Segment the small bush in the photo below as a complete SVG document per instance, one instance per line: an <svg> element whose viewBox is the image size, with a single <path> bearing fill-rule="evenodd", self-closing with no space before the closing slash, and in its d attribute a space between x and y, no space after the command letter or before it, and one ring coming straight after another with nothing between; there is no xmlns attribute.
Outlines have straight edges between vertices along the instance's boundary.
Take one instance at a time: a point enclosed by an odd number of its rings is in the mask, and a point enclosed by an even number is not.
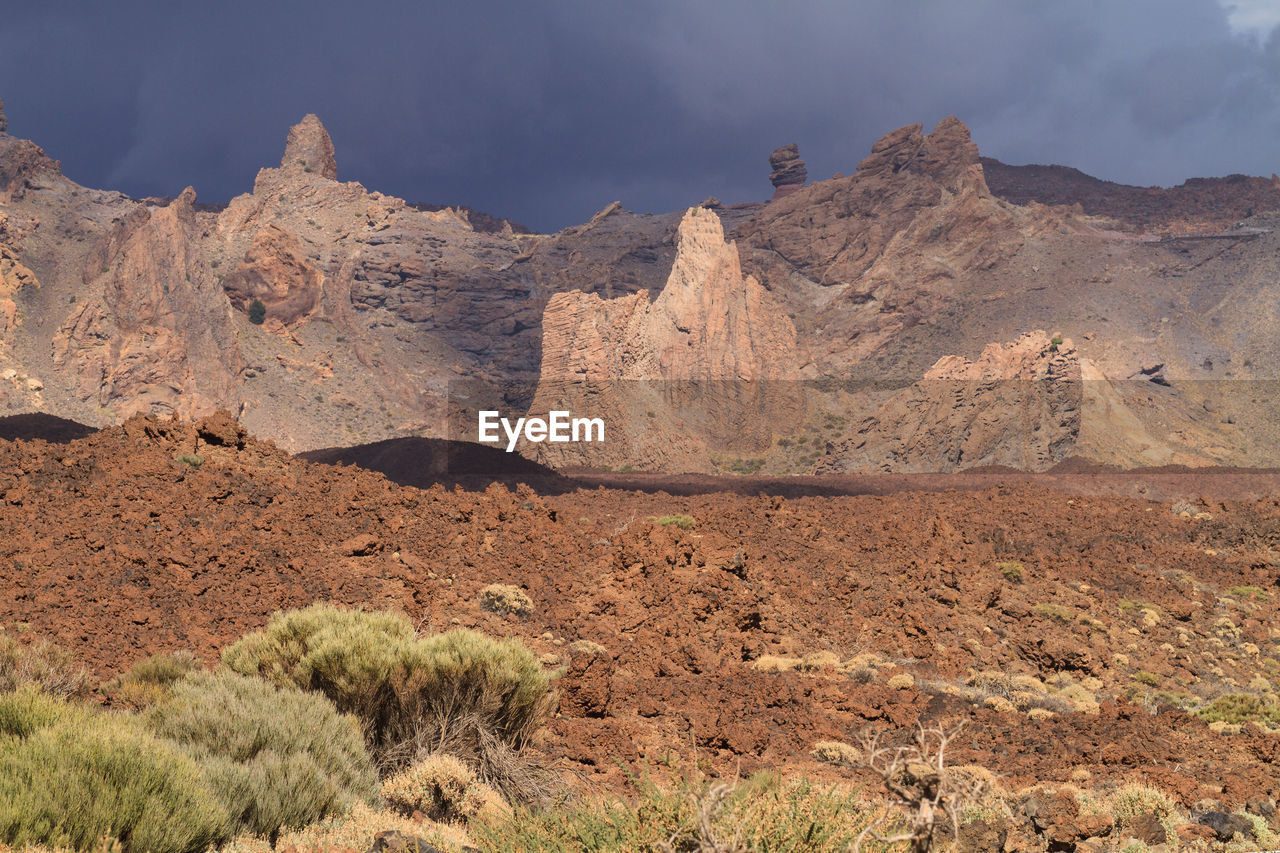
<svg viewBox="0 0 1280 853"><path fill-rule="evenodd" d="M376 794L376 774L355 722L341 717L325 697L288 688L280 689L266 682L224 670L215 674L195 671L173 686L169 696L146 712L145 723L156 734L176 744L198 761L211 788L218 794L235 824L234 831L273 837L283 828L299 828L324 817L346 811L355 800L371 800Z"/></svg>
<svg viewBox="0 0 1280 853"><path fill-rule="evenodd" d="M354 714L361 720L367 743L384 770L395 771L432 752L446 751L474 762L483 780L513 798L527 797L536 781L524 772L516 755L546 718L554 701L547 676L530 650L513 637L499 642L467 629L418 639L404 614L340 609L319 603L305 609L275 614L265 630L251 634L224 650L223 663L237 672L262 676L279 685L318 691L328 696L341 711Z"/></svg>
<svg viewBox="0 0 1280 853"><path fill-rule="evenodd" d="M654 519L654 523L660 526L675 526L683 530L692 530L696 525L696 521L694 517L689 515L665 515Z"/></svg>
<svg viewBox="0 0 1280 853"><path fill-rule="evenodd" d="M1022 564L1016 561L1001 562L997 564L997 569L1006 580L1012 583L1019 584L1023 582L1024 578L1024 570Z"/></svg>
<svg viewBox="0 0 1280 853"><path fill-rule="evenodd" d="M509 814L483 814L468 826L474 845L484 853L512 851L660 851L770 851L774 853L846 853L877 811L846 788L821 786L802 779L782 783L775 774L762 773L740 782L713 782L695 773L681 774L673 770L670 779L659 785L647 772L635 780L639 798L634 804L612 799L578 800L535 811L519 808Z"/></svg>
<svg viewBox="0 0 1280 853"><path fill-rule="evenodd" d="M491 584L482 590L480 598L480 605L482 609L499 614L513 613L523 618L533 613L533 603L530 597L522 590L514 585L500 584Z"/></svg>
<svg viewBox="0 0 1280 853"><path fill-rule="evenodd" d="M0 632L0 693L16 690L24 685L32 685L49 695L71 698L85 698L89 692L89 684L87 672L75 662L74 657L63 648L44 640L26 645Z"/></svg>
<svg viewBox="0 0 1280 853"><path fill-rule="evenodd" d="M1170 839L1177 838L1175 825L1179 814L1178 806L1172 798L1159 790L1141 784L1131 783L1122 786L1114 791L1107 799L1105 806L1114 815L1117 825L1128 828L1136 817L1145 814L1154 814L1164 827Z"/></svg>
<svg viewBox="0 0 1280 853"><path fill-rule="evenodd" d="M862 755L858 749L846 743L835 741L824 741L816 742L810 752L810 756L821 762L839 766L855 766L861 761Z"/></svg>
<svg viewBox="0 0 1280 853"><path fill-rule="evenodd" d="M419 811L432 820L450 822L469 821L486 809L504 810L506 804L496 792L478 780L475 773L457 757L445 754L436 754L414 764L386 780L382 787L382 795L389 805L407 816Z"/></svg>
<svg viewBox="0 0 1280 853"><path fill-rule="evenodd" d="M1150 686L1156 686L1159 682L1159 677L1154 673L1147 671L1138 671L1134 677L1137 682Z"/></svg>
<svg viewBox="0 0 1280 853"><path fill-rule="evenodd" d="M1237 597L1255 599L1253 600L1263 601L1269 598L1269 593L1264 589L1254 586L1241 585L1233 587L1228 590L1228 594Z"/></svg>
<svg viewBox="0 0 1280 853"><path fill-rule="evenodd" d="M133 710L140 710L150 707L166 697L172 687L190 673L201 668L200 662L190 650L155 654L138 662L127 672L105 685L103 690L113 701Z"/></svg>
<svg viewBox="0 0 1280 853"><path fill-rule="evenodd" d="M255 298L250 304L247 311L249 321L256 325L261 325L265 321L266 311L266 306L261 300Z"/></svg>
<svg viewBox="0 0 1280 853"><path fill-rule="evenodd" d="M76 708L58 699L38 696L30 687L0 697L0 719L7 735L0 738L0 842L17 847L29 845L64 846L83 851L99 848L102 837L118 839L124 852L197 853L228 838L228 815L189 757L147 733L133 719Z"/></svg>
<svg viewBox="0 0 1280 853"><path fill-rule="evenodd" d="M1063 606L1049 603L1036 604L1034 610L1043 617L1065 624L1073 621L1072 612Z"/></svg>
<svg viewBox="0 0 1280 853"><path fill-rule="evenodd" d="M204 459L200 455L192 453L181 453L176 455L175 459L178 463L186 465L192 468L199 468L203 463Z"/></svg>
<svg viewBox="0 0 1280 853"><path fill-rule="evenodd" d="M1216 698L1207 705L1196 710L1196 714L1209 723L1222 722L1233 725L1241 725L1247 722L1254 722L1273 727L1280 727L1280 705L1273 700L1246 694L1226 694Z"/></svg>

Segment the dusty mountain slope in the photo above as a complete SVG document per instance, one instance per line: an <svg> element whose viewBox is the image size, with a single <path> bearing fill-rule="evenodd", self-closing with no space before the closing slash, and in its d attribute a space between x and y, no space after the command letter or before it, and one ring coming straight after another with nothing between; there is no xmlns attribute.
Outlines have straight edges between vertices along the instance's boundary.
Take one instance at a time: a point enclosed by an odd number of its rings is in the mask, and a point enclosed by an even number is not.
<svg viewBox="0 0 1280 853"><path fill-rule="evenodd" d="M464 211L429 211L340 179L339 157L318 119L311 115L290 131L280 166L261 170L251 192L211 209L186 192L166 205L78 187L35 144L0 132L0 406L7 412L44 411L100 426L136 412L194 415L228 407L256 432L293 451L408 436L474 437L449 426L456 412L494 406L518 414L530 405L540 376L562 376L589 346L561 329L613 328L611 316L643 290L654 307L681 301L661 295L676 270L680 213L640 216L610 203L588 222L548 236L472 227ZM875 470L900 466L894 451L840 461L826 458L858 436L852 431L946 356L975 360L991 344L1007 345L1036 330L1075 342L1085 402L1063 452L1114 465L1193 464L1280 465L1274 388L1280 362L1268 334L1278 321L1280 191L1271 179L1196 180L1167 191L1119 187L1062 170L1004 166L981 159L965 125L949 117L928 133L913 125L886 134L850 175L805 185L800 154L784 145L772 167L783 191L772 202L728 207L706 200L737 252L741 275L701 312L680 312L702 365L751 364L776 348L776 326L791 323L803 376L825 383L796 416L727 418L760 433L740 448L717 447L725 418L693 414L684 401L618 413L620 432L641 432L649 411L692 442L675 469L810 473L820 466ZM983 418L1007 423L970 441L993 449L978 459L1059 461L996 406ZM721 310L740 301L772 307L738 314L731 335L714 334ZM936 452L912 460L904 470L967 464ZM639 445L608 464L665 464ZM635 376L634 366L603 364L611 380ZM876 383L852 393L832 393L831 383ZM689 365L654 361L654 370L685 374ZM939 405L925 434L952 417ZM264 305L265 324L248 322L255 301ZM1045 429L1064 422L1063 412L1047 411ZM888 448L890 435L866 446Z"/></svg>
<svg viewBox="0 0 1280 853"><path fill-rule="evenodd" d="M1189 804L1207 796L1230 804L1277 793L1272 766L1280 754L1280 736L1250 727L1220 732L1182 710L1223 694L1268 695L1277 674L1277 541L1280 511L1275 501L1190 503L1195 520L1145 500L1069 496L1032 485L878 496L794 499L714 494L686 498L593 489L544 497L525 487L469 492L397 487L376 473L302 462L247 436L230 419L218 417L193 425L138 419L69 444L0 443L0 558L16 570L0 590L0 620L70 644L104 678L150 651L191 647L208 660L229 640L263 624L272 610L326 599L359 606L402 608L428 630L458 623L525 639L551 664L565 664L560 707L541 748L607 780L620 772L613 762L693 748L723 771L771 766L822 772L806 755L817 739L846 739L865 725L911 728L918 719L971 719L954 759L1004 772L1010 785L1067 778L1082 768L1102 780L1147 780ZM535 602L528 617L493 615L477 605L482 587L494 582L519 584ZM652 518L673 513L691 514L692 529L657 525ZM1025 676L1012 690L993 681L995 672ZM201 455L199 468L176 460L181 452Z"/></svg>

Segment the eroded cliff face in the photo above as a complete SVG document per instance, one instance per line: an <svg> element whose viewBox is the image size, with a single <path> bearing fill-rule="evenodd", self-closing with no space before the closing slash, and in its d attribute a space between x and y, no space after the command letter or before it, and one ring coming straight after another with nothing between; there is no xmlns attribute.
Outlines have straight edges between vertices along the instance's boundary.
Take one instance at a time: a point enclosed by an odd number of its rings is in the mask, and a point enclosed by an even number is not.
<svg viewBox="0 0 1280 853"><path fill-rule="evenodd" d="M1074 343L1039 330L1022 335L1015 342L990 344L972 361L956 355L942 357L918 381L895 394L856 426L851 437L828 448L819 470L829 472L863 471L934 472L995 465L1035 471L1046 470L1074 453L1080 429L1082 388L1079 355Z"/></svg>
<svg viewBox="0 0 1280 853"><path fill-rule="evenodd" d="M83 273L86 294L53 338L53 366L76 377L74 386L82 401L108 408L122 416L137 413L199 417L225 407L238 412L240 400L237 380L244 365L225 292L214 277L202 250L194 204L196 194L190 187L165 208L139 208L117 226L90 255Z"/></svg>
<svg viewBox="0 0 1280 853"><path fill-rule="evenodd" d="M895 335L936 314L955 293L958 282L970 271L994 264L1020 247L1022 236L1016 214L987 191L977 149L963 123L951 116L926 135L919 124L901 128L882 137L852 175L814 183L775 200L738 231L747 268L786 300L822 371L836 372L871 355Z"/></svg>
<svg viewBox="0 0 1280 853"><path fill-rule="evenodd" d="M1098 209L1145 216L1167 196L1199 193L1153 235L1142 224L992 194L967 129L956 119L899 129L880 139L852 175L809 183L797 148L785 145L769 158L775 201L727 206L711 198L691 213L636 214L612 202L585 223L548 236L473 226L465 209L427 210L339 178L337 156L321 122L310 115L291 130L279 166L261 169L252 190L219 209L195 204L193 196L141 200L78 186L35 144L0 132L0 262L0 412L47 411L101 426L138 411L197 415L216 407L237 410L246 427L292 451L414 434L474 438L474 419L464 432L447 431L451 411L484 407L520 414L559 383L596 384L590 398L568 395L574 408L607 410L622 439L601 464L808 474L822 461L820 449L866 438L859 465L874 466L919 452L940 465L1045 465L1063 454L1061 405L1012 400L1002 415L995 395L929 396L942 380L920 380L956 353L987 365L986 345L1017 340L1027 329L1052 328L1076 342L1085 391L1074 452L1111 464L1280 464L1280 396L1263 385L1280 374L1280 358L1269 342L1280 303L1280 216L1269 180L1224 180L1161 195L1120 187L1129 203ZM1237 208L1254 215L1219 232L1168 236L1187 208L1215 229ZM862 437L854 433L901 389L924 381L918 390ZM1044 417L1035 446L1014 450L1015 421ZM878 440L898 418L918 426L916 443ZM1059 183L1026 197L1068 201L1078 182ZM267 310L262 326L247 318L255 300ZM478 394L451 395L458 383L475 383ZM835 386L885 384L851 394ZM821 380L795 394L799 378ZM1021 187L1040 173L1018 172Z"/></svg>
<svg viewBox="0 0 1280 853"><path fill-rule="evenodd" d="M550 299L543 320L543 360L539 386L530 413L537 414L559 409L606 421L606 443L526 446L530 455L558 464L630 464L655 470L682 471L712 470L715 455L757 452L772 443L775 423L796 418L801 399L799 384L807 360L797 341L795 329L776 301L750 276L743 276L735 243L726 242L719 218L711 209L690 208L679 223L676 257L663 291L652 301L646 291L610 300L582 292L559 293Z"/></svg>

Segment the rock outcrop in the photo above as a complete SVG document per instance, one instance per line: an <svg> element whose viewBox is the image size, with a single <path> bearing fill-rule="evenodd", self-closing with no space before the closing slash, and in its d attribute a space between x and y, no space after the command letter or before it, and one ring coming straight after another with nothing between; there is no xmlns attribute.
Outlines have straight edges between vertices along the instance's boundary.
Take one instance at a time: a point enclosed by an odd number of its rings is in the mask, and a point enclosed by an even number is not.
<svg viewBox="0 0 1280 853"><path fill-rule="evenodd" d="M0 355L4 354L6 336L19 325L18 312L15 298L23 288L38 288L39 284L34 273L21 262L16 254L10 247L0 244Z"/></svg>
<svg viewBox="0 0 1280 853"><path fill-rule="evenodd" d="M773 201L789 195L802 187L807 179L807 171L803 160L799 156L797 143L791 143L775 149L770 155L769 160L772 171L770 179L775 189Z"/></svg>
<svg viewBox="0 0 1280 853"><path fill-rule="evenodd" d="M745 267L788 303L802 335L814 338L813 356L822 370L840 373L850 364L866 358L896 335L938 312L952 295L957 282L967 271L991 265L1019 248L1023 237L1013 215L987 191L977 151L964 124L953 117L942 120L930 135L923 134L920 124L901 128L880 138L852 176L814 183L774 201L738 230Z"/></svg>
<svg viewBox="0 0 1280 853"><path fill-rule="evenodd" d="M824 472L880 471L907 472L947 472L980 466L997 465L1042 472L1073 453L1080 428L1082 389L1079 357L1073 342L1035 330L1008 344L990 343L974 362L954 355L941 358L917 382L895 394L857 427L852 438L829 448L820 469Z"/></svg>
<svg viewBox="0 0 1280 853"><path fill-rule="evenodd" d="M306 319L319 306L324 274L307 260L297 237L272 223L255 235L241 265L223 280L223 285L234 307L247 313L253 301L261 301L266 309L265 317L278 320L285 325L294 325Z"/></svg>
<svg viewBox="0 0 1280 853"><path fill-rule="evenodd" d="M230 306L201 249L193 188L188 188L166 208L134 210L91 254L83 273L86 291L100 295L82 300L54 336L54 365L75 375L75 393L85 401L126 415L137 413L197 417L225 407L239 408L240 396L236 380L244 364L232 323Z"/></svg>
<svg viewBox="0 0 1280 853"><path fill-rule="evenodd" d="M676 257L664 289L653 301L646 290L612 300L577 291L552 296L543 318L543 366L531 414L560 409L582 416L603 418L606 425L606 444L539 445L528 448L538 459L556 464L631 464L658 470L710 470L712 455L754 452L771 445L775 424L796 417L800 401L798 385L804 361L791 322L754 278L742 274L736 244L726 242L718 215L700 206L687 211L678 229Z"/></svg>
<svg viewBox="0 0 1280 853"><path fill-rule="evenodd" d="M334 147L330 136L318 117L314 114L308 114L297 124L290 129L281 163L281 169L286 170L300 169L308 173L313 173L330 180L337 180L337 167Z"/></svg>
<svg viewBox="0 0 1280 853"><path fill-rule="evenodd" d="M2 99L0 99L0 133L6 133L8 128L7 119L4 109L4 103Z"/></svg>

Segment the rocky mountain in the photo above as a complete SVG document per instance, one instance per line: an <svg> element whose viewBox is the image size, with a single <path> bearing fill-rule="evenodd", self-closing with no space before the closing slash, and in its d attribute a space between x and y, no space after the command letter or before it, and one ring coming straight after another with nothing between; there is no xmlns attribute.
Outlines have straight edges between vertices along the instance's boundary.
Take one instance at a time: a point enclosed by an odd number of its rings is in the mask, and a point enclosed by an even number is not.
<svg viewBox="0 0 1280 853"><path fill-rule="evenodd" d="M652 469L703 470L712 454L762 452L772 444L775 423L797 417L801 399L798 385L807 361L797 341L795 328L776 300L752 277L742 273L737 245L725 241L722 223L714 211L694 206L686 212L678 227L676 256L665 286L654 299L645 291L609 300L576 290L550 298L543 319L543 363L537 393L530 411L541 414L556 409L602 417L611 427L604 444L541 444L526 451L551 464L631 465Z"/></svg>
<svg viewBox="0 0 1280 853"><path fill-rule="evenodd" d="M1169 190L1120 187L1058 167L1012 167L981 158L963 122L948 117L927 133L917 124L885 134L851 174L811 183L796 144L781 146L768 158L775 197L767 203L726 206L712 198L688 212L637 214L610 203L587 222L550 235L522 233L498 218L405 201L339 178L338 154L319 119L310 115L289 131L280 166L261 169L251 190L225 205L201 205L191 188L171 200L140 200L76 185L35 143L0 132L0 413L45 412L101 426L137 413L194 417L227 407L252 431L294 451L411 436L475 439L475 411L495 407L514 416L553 402L607 417L619 442L605 451L529 448L544 461L725 471L914 470L991 464L1045 467L1075 455L1107 464L1280 465L1274 382L1280 370L1268 333L1280 320L1280 188L1265 177L1195 180ZM1032 378L995 378L1028 346L1042 362L1050 340L1065 340L1044 364L1071 362ZM940 378L938 370L978 371L984 379ZM1015 381L1045 387L1007 397Z"/></svg>

